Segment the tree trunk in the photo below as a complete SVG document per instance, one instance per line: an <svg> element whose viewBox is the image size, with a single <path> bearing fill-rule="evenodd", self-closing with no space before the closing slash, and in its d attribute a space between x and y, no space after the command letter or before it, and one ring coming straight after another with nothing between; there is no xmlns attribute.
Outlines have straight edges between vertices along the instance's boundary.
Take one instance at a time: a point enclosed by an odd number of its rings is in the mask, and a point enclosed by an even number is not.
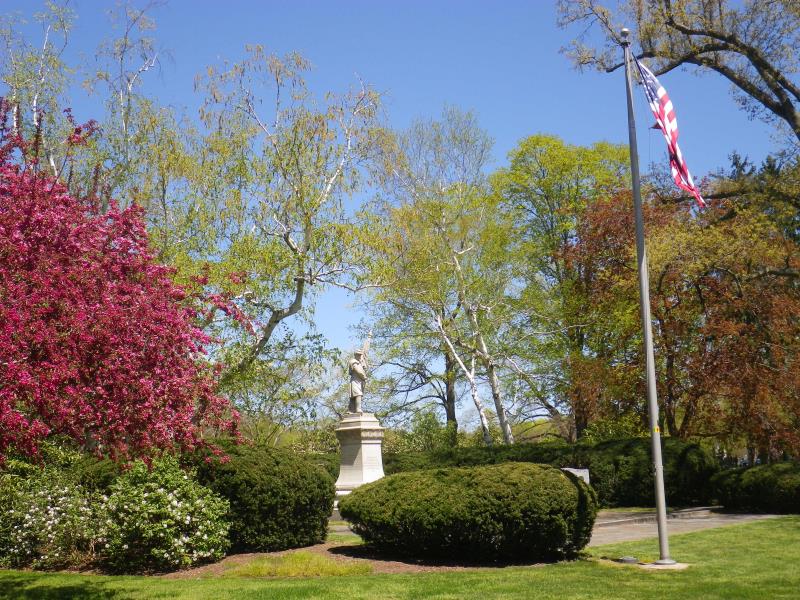
<svg viewBox="0 0 800 600"><path fill-rule="evenodd" d="M589 412L583 404L578 391L573 391L573 401L572 401L574 416L574 437L573 442L580 440L583 436L589 424Z"/></svg>
<svg viewBox="0 0 800 600"><path fill-rule="evenodd" d="M488 446L492 446L493 442L490 431L489 425L482 402L479 395L477 386L474 377L468 377L472 398L479 416L484 443Z"/></svg>
<svg viewBox="0 0 800 600"><path fill-rule="evenodd" d="M503 433L504 441L507 444L514 444L514 439L510 424L507 418L506 412L502 403L502 397L499 379L497 376L495 365L492 361L487 361L487 373L489 377L490 385L500 427Z"/></svg>
<svg viewBox="0 0 800 600"><path fill-rule="evenodd" d="M674 377L675 373L675 367L674 354L673 354L671 345L665 344L666 349L665 384L666 391L663 403L663 417L666 421L667 429L671 437L679 437L679 429L677 423L675 411L676 401L674 389L675 381ZM663 330L663 322L662 324L662 332Z"/></svg>
<svg viewBox="0 0 800 600"><path fill-rule="evenodd" d="M436 313L435 318L439 332L451 355L469 382L471 395L480 419L483 438L487 446L493 446L488 422L475 379L475 358L473 354L470 358L472 364L469 370L461 358L457 353L452 342L445 331L443 327L441 316Z"/></svg>
<svg viewBox="0 0 800 600"><path fill-rule="evenodd" d="M450 352L445 350L444 354L445 362L445 370L444 374L445 384L445 391L444 406L446 417L446 426L449 431L449 444L454 447L457 445L457 435L458 425L456 413L456 373L457 365L455 360Z"/></svg>
<svg viewBox="0 0 800 600"><path fill-rule="evenodd" d="M503 433L504 442L507 444L514 444L513 434L502 401L502 394L499 380L494 362L490 356L483 336L480 331L475 310L468 311L480 353L488 374L493 399L499 424Z"/></svg>

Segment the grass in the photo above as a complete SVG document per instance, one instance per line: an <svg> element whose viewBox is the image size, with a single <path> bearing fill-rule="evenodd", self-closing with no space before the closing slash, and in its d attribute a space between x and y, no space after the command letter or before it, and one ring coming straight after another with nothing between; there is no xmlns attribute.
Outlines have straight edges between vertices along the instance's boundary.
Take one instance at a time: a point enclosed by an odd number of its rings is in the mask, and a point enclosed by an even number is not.
<svg viewBox="0 0 800 600"><path fill-rule="evenodd" d="M342 544L354 545L364 543L361 537L353 533L335 532L329 532L326 537L326 541Z"/></svg>
<svg viewBox="0 0 800 600"><path fill-rule="evenodd" d="M0 598L57 600L62 598L77 599L235 599L389 599L394 600L418 598L461 599L577 599L701 598L709 600L797 598L800 587L800 516L791 516L670 537L673 558L692 564L686 571L654 572L597 560L591 557L632 555L640 558L653 557L658 552L656 539L591 548L589 559L540 567L486 568L449 572L294 579L263 579L247 577L228 577L202 580L45 574L17 571L0 571Z"/></svg>
<svg viewBox="0 0 800 600"><path fill-rule="evenodd" d="M306 551L300 551L279 556L269 557L259 557L247 563L239 565L225 571L222 577L251 577L255 578L274 577L322 577L360 575L371 574L372 566L366 563L349 563L337 561L322 555Z"/></svg>

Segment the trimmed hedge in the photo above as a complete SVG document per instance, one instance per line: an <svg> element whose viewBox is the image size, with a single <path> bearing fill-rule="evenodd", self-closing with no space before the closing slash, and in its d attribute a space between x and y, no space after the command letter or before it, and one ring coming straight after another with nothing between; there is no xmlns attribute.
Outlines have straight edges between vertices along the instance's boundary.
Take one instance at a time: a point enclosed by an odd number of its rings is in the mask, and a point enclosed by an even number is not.
<svg viewBox="0 0 800 600"><path fill-rule="evenodd" d="M515 444L506 446L458 448L429 453L390 455L385 456L385 472L389 474L408 471L441 467L495 464L507 462L528 462L546 464L558 467L589 468L592 485L598 494L601 506L640 506L654 504L654 482L649 438L630 438L593 444L585 442L570 445L565 443ZM667 500L671 506L687 506L708 504L711 498L710 478L719 470L719 463L712 453L698 445L673 438L662 438L662 449Z"/></svg>
<svg viewBox="0 0 800 600"><path fill-rule="evenodd" d="M303 455L308 461L315 465L320 467L328 473L334 481L338 478L340 467L340 453L312 453Z"/></svg>
<svg viewBox="0 0 800 600"><path fill-rule="evenodd" d="M406 555L473 561L502 560L548 560L574 557L589 541L596 514L597 504L595 492L580 479L550 466L521 463L508 463L498 465L413 471L389 476L358 488L339 502L340 515L353 524L353 529L369 543L382 550Z"/></svg>
<svg viewBox="0 0 800 600"><path fill-rule="evenodd" d="M726 508L775 513L800 513L800 462L782 462L722 471L713 477L712 484L718 501Z"/></svg>
<svg viewBox="0 0 800 600"><path fill-rule="evenodd" d="M327 472L302 457L285 451L257 446L239 445L224 448L230 459L226 462L215 460L197 466L198 479L230 502L230 537L233 551L274 551L311 545L322 542L326 538L328 520L333 508L334 482Z"/></svg>

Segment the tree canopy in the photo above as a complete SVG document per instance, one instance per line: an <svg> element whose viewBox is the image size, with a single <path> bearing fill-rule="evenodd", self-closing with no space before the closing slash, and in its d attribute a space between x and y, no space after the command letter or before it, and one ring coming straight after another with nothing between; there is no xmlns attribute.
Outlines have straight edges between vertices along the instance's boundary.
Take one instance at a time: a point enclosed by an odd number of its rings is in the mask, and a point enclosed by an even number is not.
<svg viewBox="0 0 800 600"><path fill-rule="evenodd" d="M23 168L8 161L18 139L4 137L0 159L0 370L0 457L11 447L21 452L35 453L38 441L51 434L66 435L88 451L133 457L160 449L192 448L202 443L206 427L233 429L237 415L215 391L215 379L209 364L202 357L203 346L210 339L193 325L194 312L185 305L186 291L173 283L171 270L153 260L140 208L119 209L113 203L105 213L99 213L93 200L73 198L57 180L37 173L35 161Z"/></svg>
<svg viewBox="0 0 800 600"><path fill-rule="evenodd" d="M800 83L796 77L800 66L796 50L800 45L800 8L795 0L747 0L740 2L713 0L623 0L613 9L596 0L559 0L560 25L582 27L584 32L565 49L579 67L589 66L608 71L621 67L620 32L623 26L631 27L640 47L636 55L653 59L656 74L662 74L688 64L718 74L730 82L737 102L752 115L780 122L800 141ZM593 24L601 27L605 42L599 48L584 39Z"/></svg>

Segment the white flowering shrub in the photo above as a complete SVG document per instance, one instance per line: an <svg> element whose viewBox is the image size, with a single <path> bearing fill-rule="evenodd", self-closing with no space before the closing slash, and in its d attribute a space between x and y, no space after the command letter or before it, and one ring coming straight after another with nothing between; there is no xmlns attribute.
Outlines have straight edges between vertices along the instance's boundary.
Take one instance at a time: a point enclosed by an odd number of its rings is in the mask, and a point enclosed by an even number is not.
<svg viewBox="0 0 800 600"><path fill-rule="evenodd" d="M155 461L150 470L143 462L137 462L114 482L104 506L105 557L108 565L118 571L137 572L152 570L172 570L222 558L229 545L227 536L229 525L226 517L229 507L228 502L198 483L182 470L175 459L167 457Z"/></svg>
<svg viewBox="0 0 800 600"><path fill-rule="evenodd" d="M6 513L3 517L2 562L9 566L28 566L38 569L51 569L85 565L92 560L101 543L100 525L98 519L99 507L95 497L58 471L46 469L31 474L28 478L17 480L13 486L6 489Z"/></svg>

